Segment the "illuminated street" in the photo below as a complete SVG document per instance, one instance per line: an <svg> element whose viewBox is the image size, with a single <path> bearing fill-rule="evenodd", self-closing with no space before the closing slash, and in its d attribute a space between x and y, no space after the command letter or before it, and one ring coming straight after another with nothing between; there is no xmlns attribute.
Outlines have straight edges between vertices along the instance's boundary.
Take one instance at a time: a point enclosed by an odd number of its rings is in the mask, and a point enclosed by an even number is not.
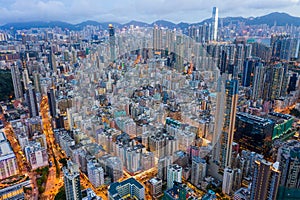
<svg viewBox="0 0 300 200"><path fill-rule="evenodd" d="M65 158L65 156L59 151L57 151L56 145L55 145L53 132L49 115L49 111L48 100L46 96L44 96L42 100L40 108L41 108L41 112L43 127L43 131L46 136L48 153L50 155L49 159L52 163L52 167L49 167L49 173L48 178L46 184L45 191L43 194L43 199L53 199L59 190L59 188L63 186L63 176L62 172L59 174L57 174L54 159L56 159L59 165L58 168L61 169L61 164L58 162L60 158Z"/></svg>
<svg viewBox="0 0 300 200"><path fill-rule="evenodd" d="M0 200L62 200L120 200L202 199L209 200L249 199L270 200L299 199L300 193L300 47L300 31L299 0L290 0L258 4L244 1L204 2L192 0L187 3L179 1L121 1L117 3L108 0L104 3L99 1L33 0L1 1L2 5L0 21L0 128L5 133L0 132ZM248 13L255 13L251 18Z"/></svg>
<svg viewBox="0 0 300 200"><path fill-rule="evenodd" d="M34 200L38 200L38 194L39 196L37 188L36 177L35 172L31 172L31 170L27 160L26 161L25 156L16 138L11 125L8 121L7 123L6 121L5 128L3 129L6 136L11 145L14 152L16 156L19 170L20 175L25 175L24 179L20 180L19 182L26 179L27 175L30 178L33 190L32 191L32 197Z"/></svg>

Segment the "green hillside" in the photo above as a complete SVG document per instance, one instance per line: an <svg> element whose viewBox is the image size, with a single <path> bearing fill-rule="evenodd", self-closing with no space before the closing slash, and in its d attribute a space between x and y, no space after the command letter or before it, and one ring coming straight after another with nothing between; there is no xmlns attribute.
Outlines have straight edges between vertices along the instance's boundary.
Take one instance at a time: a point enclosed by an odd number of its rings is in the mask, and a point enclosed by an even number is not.
<svg viewBox="0 0 300 200"><path fill-rule="evenodd" d="M0 101L4 101L9 99L9 97L14 95L13 84L10 70L0 70Z"/></svg>

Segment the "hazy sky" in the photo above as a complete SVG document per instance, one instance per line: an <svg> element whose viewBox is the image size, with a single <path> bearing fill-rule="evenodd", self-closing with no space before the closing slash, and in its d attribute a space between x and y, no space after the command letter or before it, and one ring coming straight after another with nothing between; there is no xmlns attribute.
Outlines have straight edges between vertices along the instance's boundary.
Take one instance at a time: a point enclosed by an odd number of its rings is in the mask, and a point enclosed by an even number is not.
<svg viewBox="0 0 300 200"><path fill-rule="evenodd" d="M59 20L74 23L81 22L87 20L93 20L101 22L113 21L123 23L133 20L137 20L147 22L152 22L159 19L169 20L176 23L181 22L198 22L204 19L211 17L211 11L213 6L218 6L220 17L231 16L259 16L273 12L286 12L295 16L300 16L300 0L0 0L0 24L11 22L29 21L46 20L44 21Z"/></svg>

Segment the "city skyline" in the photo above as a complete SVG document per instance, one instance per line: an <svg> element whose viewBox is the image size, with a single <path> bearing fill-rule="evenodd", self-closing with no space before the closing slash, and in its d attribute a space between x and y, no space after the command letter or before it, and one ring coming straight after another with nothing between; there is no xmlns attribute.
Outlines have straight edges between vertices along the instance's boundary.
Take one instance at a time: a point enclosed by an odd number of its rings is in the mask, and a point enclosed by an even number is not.
<svg viewBox="0 0 300 200"><path fill-rule="evenodd" d="M149 21L155 12L163 20L166 13L172 15L171 9L178 13L178 18L189 17L181 15L181 11L186 13L201 12L198 4L191 0L185 2L157 0L153 7L148 2L122 1L107 2L104 6L111 15L106 22L100 23L95 13L98 8L97 1L82 1L60 0L29 0L26 5L20 0L13 0L25 15L29 9L33 17L39 16L40 9L53 22L46 22L39 18L39 22L10 23L0 28L0 199L101 200L137 199L190 200L226 200L233 199L256 200L264 199L275 200L298 199L300 195L300 19L279 12L253 18L221 18L226 7L209 5L206 21L192 24L182 23L176 25L168 21L156 21L151 24L132 22L123 25L114 21L120 16L130 17L145 11L133 12L138 8L148 8ZM235 14L244 6L249 9L245 14L253 14L252 9L262 6L255 1L250 7L246 1L237 5L234 0L229 7L237 6ZM95 16L96 20L73 25L56 21L81 18ZM7 0L0 0L0 10L15 9ZM299 0L286 0L284 5L299 5ZM282 4L278 0L274 0L271 7L275 8ZM73 12L72 4L81 7L78 12ZM124 2L129 4L123 6L125 14L119 11ZM49 9L56 13L56 18L49 14ZM57 5L61 10L57 10L49 5ZM216 1L202 5L218 4ZM132 5L132 12L125 10ZM18 12L15 19L23 14ZM190 2L195 9L189 7Z"/></svg>
<svg viewBox="0 0 300 200"><path fill-rule="evenodd" d="M177 0L173 1L159 0L142 2L138 1L119 1L107 2L91 0L86 1L80 0L73 1L67 0L31 0L27 1L21 0L10 1L6 0L0 0L0 24L4 24L12 22L43 21L53 21L57 20L72 23L77 23L88 20L93 20L101 22L112 21L120 23L126 23L132 20L142 21L148 23L162 19L176 23L183 22L191 23L198 22L211 17L211 8L215 6L219 8L219 17L254 17L261 16L268 13L275 12L284 12L294 16L300 16L297 11L300 7L300 0L281 0L249 1L249 0L240 2L236 0L231 1L227 0L225 1L215 0L210 2L206 1L188 0L183 3Z"/></svg>

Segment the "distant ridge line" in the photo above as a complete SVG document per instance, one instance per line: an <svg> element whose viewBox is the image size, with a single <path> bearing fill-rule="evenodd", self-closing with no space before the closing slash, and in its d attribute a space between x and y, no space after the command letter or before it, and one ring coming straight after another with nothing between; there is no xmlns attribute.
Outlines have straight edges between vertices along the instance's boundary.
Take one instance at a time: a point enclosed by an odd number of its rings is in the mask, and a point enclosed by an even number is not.
<svg viewBox="0 0 300 200"><path fill-rule="evenodd" d="M163 20L158 20L150 24L148 23L133 20L129 22L124 24L113 22L100 22L89 20L77 24L73 24L61 21L52 21L48 22L42 21L20 22L12 23L8 23L0 27L0 29L6 30L11 29L18 30L36 28L50 28L59 27L63 29L76 30L82 30L84 27L89 25L98 26L103 29L106 29L108 26L108 24L112 24L116 27L122 28L123 27L132 25L136 26L145 27L153 27L155 24L162 27L167 27L171 29L177 28L184 29L194 25L200 25L205 23L209 23L212 19L206 19L202 21L195 23L187 23L181 22L177 24L169 21ZM222 22L224 26L226 26L231 23L234 24L241 22L245 23L245 25L256 25L267 24L268 26L272 26L275 24L279 26L291 25L300 26L300 17L295 17L285 13L274 12L263 16L255 17L250 17L246 18L242 17L230 17L220 18L219 22Z"/></svg>

